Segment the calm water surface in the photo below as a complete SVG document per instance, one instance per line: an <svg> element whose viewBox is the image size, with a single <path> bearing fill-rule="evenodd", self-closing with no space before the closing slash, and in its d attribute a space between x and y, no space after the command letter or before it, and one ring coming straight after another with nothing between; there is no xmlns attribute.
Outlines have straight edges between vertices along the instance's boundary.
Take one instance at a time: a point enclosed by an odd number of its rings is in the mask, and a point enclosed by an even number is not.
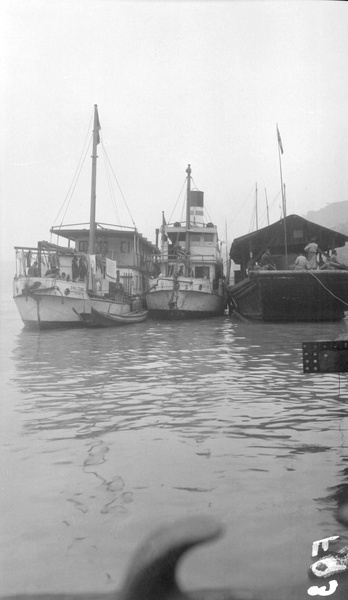
<svg viewBox="0 0 348 600"><path fill-rule="evenodd" d="M308 598L307 590L312 583L308 578L312 541L332 535L341 535L339 548L348 543L348 529L336 520L336 510L347 489L348 398L347 375L303 375L301 342L333 339L348 331L347 321L334 324L246 324L227 317L201 321L170 323L152 321L120 329L31 332L24 329L9 291L3 289L1 307L1 513L2 533L1 556L1 594L57 592L110 591L120 586L131 556L142 539L157 526L190 515L213 515L226 524L225 537L186 556L180 571L181 584L189 589L231 587L250 590L277 586L289 592L289 598Z"/></svg>

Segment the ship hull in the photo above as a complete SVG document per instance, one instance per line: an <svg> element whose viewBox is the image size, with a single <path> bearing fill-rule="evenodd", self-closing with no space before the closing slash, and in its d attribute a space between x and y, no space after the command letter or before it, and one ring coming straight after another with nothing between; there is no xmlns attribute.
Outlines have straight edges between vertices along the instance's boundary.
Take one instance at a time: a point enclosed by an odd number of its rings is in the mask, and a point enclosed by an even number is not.
<svg viewBox="0 0 348 600"><path fill-rule="evenodd" d="M134 308L130 302L112 301L97 297L90 297L86 290L86 284L82 282L68 282L57 279L20 277L14 280L13 296L22 320L25 326L32 329L51 329L71 327L80 327L90 323L92 307L98 310L107 312L111 315L121 316L129 314Z"/></svg>
<svg viewBox="0 0 348 600"><path fill-rule="evenodd" d="M226 302L223 294L210 291L210 283L203 280L202 283L198 282L187 284L187 288L195 287L198 289L180 289L186 287L185 282L179 283L179 289L175 289L175 285L167 288L155 289L147 295L147 306L151 317L163 319L175 320L195 318L204 318L222 315L224 311ZM199 286L201 286L202 290L198 290ZM208 291L203 291L205 287Z"/></svg>
<svg viewBox="0 0 348 600"><path fill-rule="evenodd" d="M88 296L86 292L85 284L45 278L35 278L21 277L14 280L13 289L13 297L22 320L25 326L32 329L50 329L70 327L79 327L83 325L80 315L81 313L90 311L90 305Z"/></svg>
<svg viewBox="0 0 348 600"><path fill-rule="evenodd" d="M228 287L228 296L231 309L247 319L278 322L325 321L336 321L344 318L348 307L348 271L342 270L317 270L315 271L255 271L250 273L249 278Z"/></svg>

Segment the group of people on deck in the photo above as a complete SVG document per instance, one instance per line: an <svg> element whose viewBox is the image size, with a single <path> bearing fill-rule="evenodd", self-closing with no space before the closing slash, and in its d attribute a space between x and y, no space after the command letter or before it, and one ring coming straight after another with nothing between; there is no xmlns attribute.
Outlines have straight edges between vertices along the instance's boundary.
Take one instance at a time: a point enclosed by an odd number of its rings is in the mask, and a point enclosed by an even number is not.
<svg viewBox="0 0 348 600"><path fill-rule="evenodd" d="M315 238L312 238L301 253L297 257L293 265L288 268L298 270L336 269L345 268L338 260L337 255L337 251L333 249L330 256L318 246ZM268 248L263 251L257 266L252 260L248 266L248 270L258 269L263 270L276 270L277 267L272 258L270 250ZM320 265L318 259L319 254L326 256L326 262Z"/></svg>
<svg viewBox="0 0 348 600"><path fill-rule="evenodd" d="M47 267L45 271L42 275L46 277L76 281L85 281L88 271L88 264L85 256L79 256L81 257L74 256L71 264L71 274L61 273L60 272L59 258L54 254L50 254L47 261L41 260L42 265ZM26 262L26 267L25 271L28 277L41 277L41 272L39 266L38 260L35 260L31 265L31 257Z"/></svg>
<svg viewBox="0 0 348 600"><path fill-rule="evenodd" d="M295 270L307 270L328 269L332 270L336 268L340 268L340 264L337 257L337 251L334 249L329 257L318 245L315 238L312 238L309 243L304 249L304 253L300 253L295 262ZM318 260L318 254L323 254L326 258L326 262L320 266Z"/></svg>

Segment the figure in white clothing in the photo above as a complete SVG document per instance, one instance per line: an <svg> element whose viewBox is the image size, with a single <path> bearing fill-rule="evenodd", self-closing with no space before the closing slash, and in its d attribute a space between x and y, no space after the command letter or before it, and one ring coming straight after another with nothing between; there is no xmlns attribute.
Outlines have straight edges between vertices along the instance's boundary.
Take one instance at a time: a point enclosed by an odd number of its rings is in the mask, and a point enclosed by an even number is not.
<svg viewBox="0 0 348 600"><path fill-rule="evenodd" d="M303 253L300 253L298 257L296 258L295 263L295 270L305 270L309 268L307 259Z"/></svg>
<svg viewBox="0 0 348 600"><path fill-rule="evenodd" d="M318 269L318 262L317 257L318 253L322 253L323 255L323 251L321 250L316 242L316 238L312 238L309 243L304 249L304 250L307 254L308 268L312 270L314 269Z"/></svg>

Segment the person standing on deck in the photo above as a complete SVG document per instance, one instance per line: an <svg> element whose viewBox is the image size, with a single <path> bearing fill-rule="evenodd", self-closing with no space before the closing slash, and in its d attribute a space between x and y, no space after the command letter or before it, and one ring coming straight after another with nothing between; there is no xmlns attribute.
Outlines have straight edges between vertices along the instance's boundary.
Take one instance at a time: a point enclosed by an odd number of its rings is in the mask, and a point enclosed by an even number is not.
<svg viewBox="0 0 348 600"><path fill-rule="evenodd" d="M72 260L72 280L74 281L78 279L79 275L79 268L78 259L75 255Z"/></svg>
<svg viewBox="0 0 348 600"><path fill-rule="evenodd" d="M325 253L321 250L316 242L316 238L311 238L310 242L303 250L307 253L308 269L313 270L319 269L318 268L318 262L317 257L318 253L320 253L324 254Z"/></svg>
<svg viewBox="0 0 348 600"><path fill-rule="evenodd" d="M28 275L31 276L38 277L39 275L38 263L39 262L35 261L32 266L29 267L28 271Z"/></svg>
<svg viewBox="0 0 348 600"><path fill-rule="evenodd" d="M79 279L83 281L86 278L88 270L87 267L87 262L85 257L83 256L81 256L79 262Z"/></svg>

